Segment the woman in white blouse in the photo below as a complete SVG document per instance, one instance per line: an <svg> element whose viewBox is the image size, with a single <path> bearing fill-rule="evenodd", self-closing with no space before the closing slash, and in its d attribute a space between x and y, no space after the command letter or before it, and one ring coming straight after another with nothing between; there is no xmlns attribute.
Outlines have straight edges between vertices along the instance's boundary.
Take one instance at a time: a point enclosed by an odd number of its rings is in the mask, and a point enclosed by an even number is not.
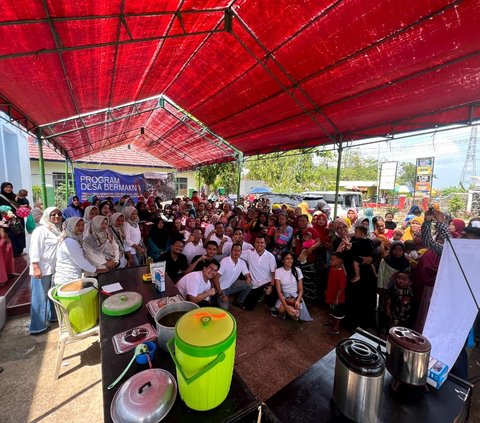
<svg viewBox="0 0 480 423"><path fill-rule="evenodd" d="M57 256L54 280L55 284L62 284L82 277L82 272L97 273L104 273L107 269L98 269L85 258L83 247L84 222L82 218L76 217L70 217L65 222L64 230L60 236L59 245L57 251Z"/></svg>
<svg viewBox="0 0 480 423"><path fill-rule="evenodd" d="M90 228L90 234L84 238L83 246L86 259L97 268L110 270L119 266L119 248L108 231L108 217L101 215L93 217Z"/></svg>
<svg viewBox="0 0 480 423"><path fill-rule="evenodd" d="M303 276L300 269L293 266L294 260L293 254L289 252L284 252L281 256L283 265L276 270L274 279L277 292L279 297L275 306L281 316L284 317L285 313L294 320L313 321L303 300Z"/></svg>
<svg viewBox="0 0 480 423"><path fill-rule="evenodd" d="M31 236L29 252L32 297L31 301L30 314L31 319L29 329L30 334L39 334L47 331L48 327L47 321L56 321L57 318L53 304L49 300L47 295L52 283L52 277L55 272L55 268L58 239L61 231L62 213L57 207L49 207L43 213L39 222L40 226L36 227Z"/></svg>
<svg viewBox="0 0 480 423"><path fill-rule="evenodd" d="M125 218L123 214L118 212L114 212L110 217L109 233L113 240L117 243L119 250L119 259L120 263L119 268L126 268L127 264L132 264L130 252L126 250L126 246L125 242L126 240L124 232L124 226Z"/></svg>
<svg viewBox="0 0 480 423"><path fill-rule="evenodd" d="M146 252L143 242L139 225L138 212L134 206L126 206L123 212L125 219L124 228L126 251L130 252L132 259L132 265L137 266L143 264L145 252Z"/></svg>
<svg viewBox="0 0 480 423"><path fill-rule="evenodd" d="M100 213L98 207L92 205L85 208L83 220L84 220L84 230L83 237L85 238L89 235L91 222L96 215L97 217Z"/></svg>

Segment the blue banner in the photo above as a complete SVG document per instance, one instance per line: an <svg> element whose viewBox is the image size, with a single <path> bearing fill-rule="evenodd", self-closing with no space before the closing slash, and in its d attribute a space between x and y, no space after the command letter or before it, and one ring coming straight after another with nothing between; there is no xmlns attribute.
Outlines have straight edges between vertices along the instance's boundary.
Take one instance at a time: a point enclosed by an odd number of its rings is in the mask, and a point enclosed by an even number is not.
<svg viewBox="0 0 480 423"><path fill-rule="evenodd" d="M87 200L92 196L96 196L101 199L112 197L115 202L124 195L130 195L134 200L143 195L146 201L151 195L152 197L160 196L164 200L169 200L175 197L176 192L175 187L175 178L173 173L153 172L149 172L144 174L128 175L108 170L98 170L75 168L74 173L76 194L82 202Z"/></svg>
<svg viewBox="0 0 480 423"><path fill-rule="evenodd" d="M96 196L101 199L112 196L115 201L127 194L135 198L142 194L143 174L133 175L127 175L107 170L95 170L74 168L74 173L76 194L80 199L80 201L87 201L90 196Z"/></svg>

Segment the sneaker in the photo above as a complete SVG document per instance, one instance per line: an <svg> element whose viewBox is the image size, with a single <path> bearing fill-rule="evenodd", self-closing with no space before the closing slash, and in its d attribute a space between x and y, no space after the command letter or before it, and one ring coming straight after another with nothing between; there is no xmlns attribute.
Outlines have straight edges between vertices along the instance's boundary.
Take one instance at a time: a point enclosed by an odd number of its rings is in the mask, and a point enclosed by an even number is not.
<svg viewBox="0 0 480 423"><path fill-rule="evenodd" d="M271 315L274 317L278 317L279 315L279 314L278 310L274 309L275 310L269 310L271 311Z"/></svg>
<svg viewBox="0 0 480 423"><path fill-rule="evenodd" d="M264 296L263 293L259 299L258 298L258 303L260 303L264 301Z"/></svg>

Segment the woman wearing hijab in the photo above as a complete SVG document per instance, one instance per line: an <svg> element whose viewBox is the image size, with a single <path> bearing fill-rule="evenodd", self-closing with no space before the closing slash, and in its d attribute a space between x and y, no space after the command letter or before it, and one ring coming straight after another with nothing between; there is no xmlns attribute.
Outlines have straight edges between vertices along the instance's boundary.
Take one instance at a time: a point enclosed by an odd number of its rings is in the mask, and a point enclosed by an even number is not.
<svg viewBox="0 0 480 423"><path fill-rule="evenodd" d="M12 244L4 227L0 227L0 286L4 286L8 281L9 277L16 275L14 268L14 261Z"/></svg>
<svg viewBox="0 0 480 423"><path fill-rule="evenodd" d="M410 262L405 255L405 248L403 242L396 241L391 244L388 256L381 260L377 274L377 287L379 295L379 307L380 329L385 330L387 329L389 320L385 313L385 296L386 292L392 283L392 276L398 272L410 272Z"/></svg>
<svg viewBox="0 0 480 423"><path fill-rule="evenodd" d="M73 217L65 221L64 229L59 238L59 244L57 250L57 256L55 269L54 282L57 285L81 278L83 272L94 273L104 273L106 269L98 269L85 258L83 247L84 222L83 218Z"/></svg>
<svg viewBox="0 0 480 423"><path fill-rule="evenodd" d="M52 283L52 278L55 272L58 238L61 232L62 214L58 208L54 207L49 207L44 211L40 222L40 226L36 227L32 233L31 238L29 252L30 262L31 288L32 293L31 298L30 318L31 318L29 329L30 334L39 334L48 330L48 326L47 321L57 321L54 307L47 295Z"/></svg>
<svg viewBox="0 0 480 423"><path fill-rule="evenodd" d="M152 222L152 216L148 209L147 205L143 202L142 201L138 201L136 206L138 214L139 220L139 221L146 222Z"/></svg>
<svg viewBox="0 0 480 423"><path fill-rule="evenodd" d="M83 236L84 238L88 236L90 232L90 227L92 219L100 214L99 211L98 207L92 205L86 207L84 213L83 219L84 223L84 232Z"/></svg>
<svg viewBox="0 0 480 423"><path fill-rule="evenodd" d="M411 219L409 227L406 229L402 238L402 241L414 240L416 238L421 239L421 229L423 222L423 218L421 217L416 217L415 215L415 217Z"/></svg>
<svg viewBox="0 0 480 423"><path fill-rule="evenodd" d="M158 261L160 255L169 250L171 239L170 233L166 226L165 222L161 218L157 218L154 223L150 231L148 239L148 249L149 255L154 261Z"/></svg>
<svg viewBox="0 0 480 423"><path fill-rule="evenodd" d="M11 227L7 229L7 233L12 243L13 251L14 256L18 256L22 254L26 246L25 229L25 223L23 218L17 217L19 224ZM13 185L9 182L5 182L1 184L0 193L0 206L9 206L14 214L20 206L16 201L17 195L13 191Z"/></svg>
<svg viewBox="0 0 480 423"><path fill-rule="evenodd" d="M83 215L83 210L81 206L81 203L78 196L74 196L69 198L68 203L68 207L65 208L62 213L63 214L63 218L66 219L70 217L82 217Z"/></svg>
<svg viewBox="0 0 480 423"><path fill-rule="evenodd" d="M466 226L465 222L461 219L455 218L449 221L449 229L450 233L453 238L459 238L462 234Z"/></svg>
<svg viewBox="0 0 480 423"><path fill-rule="evenodd" d="M132 258L132 262L135 267L143 263L143 258L146 252L143 243L140 229L139 225L139 221L137 209L133 206L126 206L123 213L125 218L124 228L124 232L126 241L126 251L130 252Z"/></svg>
<svg viewBox="0 0 480 423"><path fill-rule="evenodd" d="M90 234L84 239L83 246L87 260L97 268L109 270L116 268L119 264L119 248L117 244L113 239L108 232L108 218L104 216L100 215L94 217L91 223Z"/></svg>
<svg viewBox="0 0 480 423"><path fill-rule="evenodd" d="M118 246L119 250L119 268L125 268L127 265L132 263L131 255L130 252L126 252L126 240L124 232L124 227L125 219L123 214L116 212L111 215L110 220L109 232L112 238Z"/></svg>
<svg viewBox="0 0 480 423"><path fill-rule="evenodd" d="M354 208L350 208L347 212L347 218L351 223L352 226L355 227L355 224L358 218L358 214L356 209Z"/></svg>

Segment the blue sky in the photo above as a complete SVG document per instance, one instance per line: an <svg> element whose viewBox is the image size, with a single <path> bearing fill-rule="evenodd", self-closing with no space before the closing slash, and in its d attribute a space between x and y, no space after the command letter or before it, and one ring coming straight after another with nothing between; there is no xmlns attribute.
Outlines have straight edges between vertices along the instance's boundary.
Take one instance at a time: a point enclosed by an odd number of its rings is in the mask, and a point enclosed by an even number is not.
<svg viewBox="0 0 480 423"><path fill-rule="evenodd" d="M411 137L357 147L366 155L376 158L379 157L381 161L391 161L410 162L415 163L417 158L426 157L435 157L434 174L438 177L433 180L433 188L440 189L459 184L466 157L471 131L471 127L466 127L428 134L416 135ZM480 128L477 129L476 170L477 176L480 176Z"/></svg>

